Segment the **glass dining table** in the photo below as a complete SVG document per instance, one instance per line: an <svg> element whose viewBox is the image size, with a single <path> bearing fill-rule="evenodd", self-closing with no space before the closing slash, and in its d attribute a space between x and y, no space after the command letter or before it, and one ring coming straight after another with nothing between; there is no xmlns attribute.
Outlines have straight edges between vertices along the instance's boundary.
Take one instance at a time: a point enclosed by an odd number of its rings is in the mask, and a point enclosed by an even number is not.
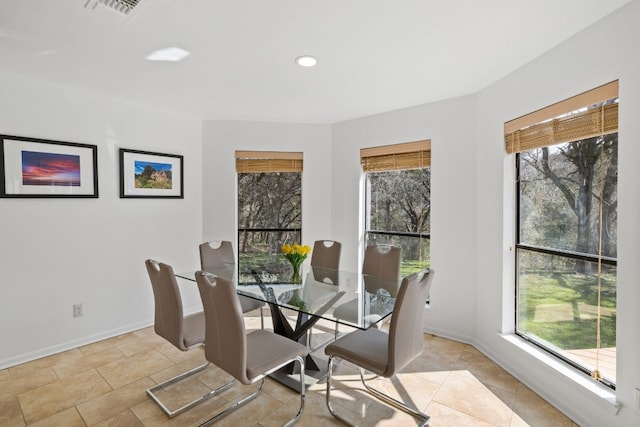
<svg viewBox="0 0 640 427"><path fill-rule="evenodd" d="M366 274L303 265L300 283L292 283L290 271L277 272L268 268L254 268L251 272L239 273L237 264L223 264L218 266L204 268L203 271L231 280L236 286L237 294L264 302L269 305L274 332L307 345L309 331L320 319L360 329L367 329L381 322L391 314L401 280L389 280ZM305 369L307 387L327 376L327 363L322 351L312 351L307 358ZM274 379L296 390L300 390L299 377L289 367L272 375ZM195 282L195 270L176 274L180 278ZM337 316L347 308L349 315ZM295 316L293 324L288 316Z"/></svg>

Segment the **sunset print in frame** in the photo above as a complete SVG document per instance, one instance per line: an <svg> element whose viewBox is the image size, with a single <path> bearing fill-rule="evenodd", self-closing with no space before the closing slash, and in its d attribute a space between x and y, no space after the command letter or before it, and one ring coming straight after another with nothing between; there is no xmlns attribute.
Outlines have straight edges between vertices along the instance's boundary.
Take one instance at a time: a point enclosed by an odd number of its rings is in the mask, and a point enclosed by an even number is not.
<svg viewBox="0 0 640 427"><path fill-rule="evenodd" d="M176 155L120 148L120 198L183 198L183 155Z"/></svg>
<svg viewBox="0 0 640 427"><path fill-rule="evenodd" d="M93 145L8 135L0 135L0 197L8 198L98 198L97 146Z"/></svg>

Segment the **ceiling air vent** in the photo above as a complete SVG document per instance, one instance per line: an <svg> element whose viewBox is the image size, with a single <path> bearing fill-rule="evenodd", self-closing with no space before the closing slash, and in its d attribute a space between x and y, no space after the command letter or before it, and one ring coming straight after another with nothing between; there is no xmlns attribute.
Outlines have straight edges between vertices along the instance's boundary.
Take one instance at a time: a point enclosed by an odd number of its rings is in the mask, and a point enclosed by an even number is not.
<svg viewBox="0 0 640 427"><path fill-rule="evenodd" d="M99 12L108 12L124 17L129 16L142 0L87 0L84 8L89 8Z"/></svg>

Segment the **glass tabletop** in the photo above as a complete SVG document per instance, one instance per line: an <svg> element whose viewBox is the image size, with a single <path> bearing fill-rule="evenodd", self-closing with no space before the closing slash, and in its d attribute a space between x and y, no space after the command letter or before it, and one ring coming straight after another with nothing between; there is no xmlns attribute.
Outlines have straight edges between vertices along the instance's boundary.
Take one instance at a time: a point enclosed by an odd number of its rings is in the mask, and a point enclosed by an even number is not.
<svg viewBox="0 0 640 427"><path fill-rule="evenodd" d="M237 264L225 264L218 266L205 268L203 271L231 280L236 286L238 294L302 313L362 329L367 329L391 314L401 280L387 280L380 277L339 270L314 267L303 265L301 283L292 283L290 272L270 272L267 268L255 269L249 274L238 274ZM175 274L180 278L195 281L195 271Z"/></svg>

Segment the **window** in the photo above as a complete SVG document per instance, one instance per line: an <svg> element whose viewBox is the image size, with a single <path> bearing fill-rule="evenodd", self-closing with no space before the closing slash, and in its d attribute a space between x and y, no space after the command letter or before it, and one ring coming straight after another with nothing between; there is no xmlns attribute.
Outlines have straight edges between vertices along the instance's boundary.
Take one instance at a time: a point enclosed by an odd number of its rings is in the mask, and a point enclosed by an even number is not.
<svg viewBox="0 0 640 427"><path fill-rule="evenodd" d="M517 181L516 238L516 333L576 368L615 389L616 319L617 165L618 151L617 114L617 82L614 82L540 111L532 114L527 124L521 118L517 129L507 132L509 123L505 124L507 151L516 154Z"/></svg>
<svg viewBox="0 0 640 427"><path fill-rule="evenodd" d="M430 140L379 147L361 149L361 161L365 177L365 245L378 243L393 244L402 248L402 256L401 275L404 276L430 266Z"/></svg>
<svg viewBox="0 0 640 427"><path fill-rule="evenodd" d="M252 269L261 269L266 267L275 272L280 265L284 269L290 268L280 253L281 244L301 242L301 199L302 153L237 151L236 158L238 205L238 256L239 274L250 274Z"/></svg>

